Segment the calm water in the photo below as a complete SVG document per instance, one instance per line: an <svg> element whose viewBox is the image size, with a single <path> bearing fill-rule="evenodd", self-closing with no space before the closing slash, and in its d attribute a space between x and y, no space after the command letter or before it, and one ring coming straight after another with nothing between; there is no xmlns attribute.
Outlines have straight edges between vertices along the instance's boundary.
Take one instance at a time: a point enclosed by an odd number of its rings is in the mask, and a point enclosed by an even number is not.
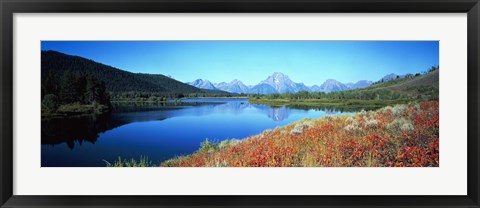
<svg viewBox="0 0 480 208"><path fill-rule="evenodd" d="M336 114L340 112L317 109L280 107L276 108L248 103L247 99L189 99L179 103L175 103L151 105L116 105L113 114L98 116L86 116L75 118L42 120L42 133L41 158L43 167L92 167L96 166L105 167L105 161L113 162L119 157L137 159L141 156L147 156L153 163L158 164L173 157L192 153L198 150L200 143L206 139L218 141L235 138L243 138L260 133L266 129L270 129L281 126L306 118L318 118L328 114Z"/></svg>

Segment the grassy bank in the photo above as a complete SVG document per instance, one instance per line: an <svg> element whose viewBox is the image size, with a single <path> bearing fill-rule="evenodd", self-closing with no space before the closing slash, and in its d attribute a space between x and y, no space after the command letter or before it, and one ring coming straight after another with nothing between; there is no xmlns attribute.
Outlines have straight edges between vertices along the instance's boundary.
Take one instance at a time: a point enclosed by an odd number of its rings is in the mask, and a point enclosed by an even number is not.
<svg viewBox="0 0 480 208"><path fill-rule="evenodd" d="M333 116L326 116L319 119L301 121L271 130L267 130L260 134L241 140L227 141L220 143L207 141L203 143L201 149L193 154L165 161L159 166L178 167L218 166L237 167L345 167L410 166L425 167L430 166L439 167L439 115L438 100L419 103L405 104L399 104L392 107L385 107L375 111L362 111L353 115Z"/></svg>
<svg viewBox="0 0 480 208"><path fill-rule="evenodd" d="M152 163L148 158L149 157L139 156L141 157L137 160L133 158L127 159L119 157L112 163L109 162L105 160L103 161L105 162L107 167L154 167Z"/></svg>
<svg viewBox="0 0 480 208"><path fill-rule="evenodd" d="M60 117L73 116L84 115L101 114L109 112L110 108L108 106L99 104L89 104L71 103L73 104L68 104L60 105L56 111L52 112L46 111L42 109L42 113L41 114L42 118Z"/></svg>
<svg viewBox="0 0 480 208"><path fill-rule="evenodd" d="M341 110L355 110L368 109L372 110L387 106L391 106L397 104L405 104L410 102L413 100L358 100L352 99L348 100L342 99L343 100L327 99L279 99L257 98L250 98L248 102L255 104L262 104L271 106L275 107L286 106L306 106L311 107L326 108L328 109L333 108L337 108Z"/></svg>

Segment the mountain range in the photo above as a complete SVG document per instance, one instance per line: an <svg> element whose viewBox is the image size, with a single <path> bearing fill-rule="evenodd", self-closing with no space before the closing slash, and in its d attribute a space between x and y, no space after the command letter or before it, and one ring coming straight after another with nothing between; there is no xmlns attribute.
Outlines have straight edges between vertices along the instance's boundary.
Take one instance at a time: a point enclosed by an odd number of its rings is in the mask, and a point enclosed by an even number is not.
<svg viewBox="0 0 480 208"><path fill-rule="evenodd" d="M331 92L349 90L368 87L374 83L372 81L362 80L355 83L343 83L333 79L329 79L327 80L319 86L315 85L309 87L302 83L297 83L293 81L286 75L279 72L275 72L257 85L252 86L248 86L236 79L230 82L213 83L205 79L198 79L192 82L188 82L187 84L203 89L216 90L220 90L233 93L246 93L261 94L284 93L289 92L293 93L301 91L316 92ZM393 79L398 76L394 74L390 74L381 79Z"/></svg>

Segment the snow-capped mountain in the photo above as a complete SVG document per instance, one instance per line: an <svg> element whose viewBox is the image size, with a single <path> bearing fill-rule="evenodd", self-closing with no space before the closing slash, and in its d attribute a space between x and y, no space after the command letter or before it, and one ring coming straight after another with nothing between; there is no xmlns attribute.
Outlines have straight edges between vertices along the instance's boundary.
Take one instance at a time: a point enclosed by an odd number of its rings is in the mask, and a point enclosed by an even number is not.
<svg viewBox="0 0 480 208"><path fill-rule="evenodd" d="M309 87L302 83L297 83L297 92L300 91L311 91L311 89Z"/></svg>
<svg viewBox="0 0 480 208"><path fill-rule="evenodd" d="M198 88L205 89L214 90L218 90L211 82L207 80L198 79L192 82L187 82L187 84L191 85Z"/></svg>
<svg viewBox="0 0 480 208"><path fill-rule="evenodd" d="M310 87L302 83L297 83L293 81L286 75L279 72L275 72L257 85L250 85L248 86L239 80L235 79L230 82L211 83L207 80L198 79L192 82L186 83L193 86L204 89L219 90L235 93L269 94L276 93L283 93L288 92L295 93L300 91L319 92L333 92L367 87L373 84L371 81L363 80L353 83L349 83L345 84L333 79L329 79L319 86L317 84ZM389 74L382 79L393 79L397 78L397 74Z"/></svg>
<svg viewBox="0 0 480 208"><path fill-rule="evenodd" d="M256 94L269 94L278 93L278 91L272 86L268 84L264 83L260 83L260 84L254 86L250 89L249 93Z"/></svg>
<svg viewBox="0 0 480 208"><path fill-rule="evenodd" d="M320 86L317 85L313 85L312 88L311 86L309 91L312 92L321 92L322 88L321 90Z"/></svg>
<svg viewBox="0 0 480 208"><path fill-rule="evenodd" d="M248 87L240 81L236 79L235 79L228 83L224 82L223 82L216 84L213 85L218 89L229 92L234 93L249 93L250 89L249 87Z"/></svg>
<svg viewBox="0 0 480 208"><path fill-rule="evenodd" d="M352 89L363 88L367 87L373 84L373 82L371 81L365 80L361 80L355 83L348 83L344 85L346 85L348 89Z"/></svg>
<svg viewBox="0 0 480 208"><path fill-rule="evenodd" d="M320 91L323 92L332 92L339 91L348 90L348 87L344 84L336 80L332 79L328 79L321 85L320 86Z"/></svg>
<svg viewBox="0 0 480 208"><path fill-rule="evenodd" d="M294 81L290 80L288 76L283 74L284 73L276 72L270 76L265 80L261 81L260 84L267 84L273 87L278 93L293 92L298 92L299 90L298 91L299 86L296 86L299 84L292 82Z"/></svg>

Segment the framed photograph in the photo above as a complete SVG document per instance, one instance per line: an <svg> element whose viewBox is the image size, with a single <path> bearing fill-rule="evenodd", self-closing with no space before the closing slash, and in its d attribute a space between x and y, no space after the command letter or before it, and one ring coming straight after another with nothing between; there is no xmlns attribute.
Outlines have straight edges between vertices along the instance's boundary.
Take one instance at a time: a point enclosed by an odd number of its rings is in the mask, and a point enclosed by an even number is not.
<svg viewBox="0 0 480 208"><path fill-rule="evenodd" d="M230 207L349 207L372 206L420 207L424 206L479 207L478 103L479 75L479 0L379 1L360 0L330 1L317 0L297 2L285 0L233 1L188 0L184 1L155 0L138 2L126 0L60 1L41 0L37 1L2 1L1 82L0 207L117 207Z"/></svg>

